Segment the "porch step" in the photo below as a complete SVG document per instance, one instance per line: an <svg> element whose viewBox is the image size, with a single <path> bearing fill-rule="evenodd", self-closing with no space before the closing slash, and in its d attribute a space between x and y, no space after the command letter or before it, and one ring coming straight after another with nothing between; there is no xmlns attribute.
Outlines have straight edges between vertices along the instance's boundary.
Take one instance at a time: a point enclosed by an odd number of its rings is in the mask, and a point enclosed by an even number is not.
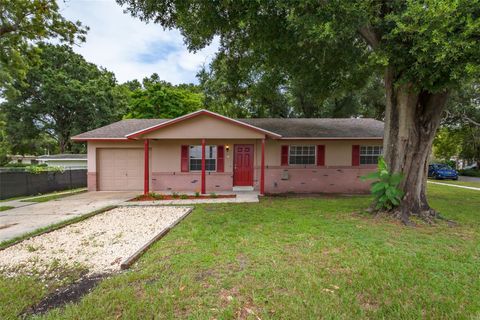
<svg viewBox="0 0 480 320"><path fill-rule="evenodd" d="M253 191L254 189L254 187L252 186L234 186L233 189L234 192L243 191Z"/></svg>

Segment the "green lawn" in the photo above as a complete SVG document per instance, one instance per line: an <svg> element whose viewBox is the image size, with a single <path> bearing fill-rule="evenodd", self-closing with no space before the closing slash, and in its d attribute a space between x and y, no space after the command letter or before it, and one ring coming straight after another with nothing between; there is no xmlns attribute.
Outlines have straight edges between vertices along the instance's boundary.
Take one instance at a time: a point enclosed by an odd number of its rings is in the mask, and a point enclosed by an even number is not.
<svg viewBox="0 0 480 320"><path fill-rule="evenodd" d="M5 211L13 208L15 207L9 206L0 206L0 212L3 211Z"/></svg>
<svg viewBox="0 0 480 320"><path fill-rule="evenodd" d="M44 318L93 319L162 319L179 318L202 319L321 319L429 319L480 318L480 192L444 186L429 185L429 195L432 205L440 210L445 216L458 222L459 226L449 227L444 223L434 226L405 227L391 220L356 213L369 204L369 197L319 198L266 198L259 204L225 204L197 206L194 212L164 238L153 246L131 270L106 280L78 303L68 305L65 309L52 311ZM42 284L30 278L0 279L0 319L14 318L26 307L40 300L47 293Z"/></svg>

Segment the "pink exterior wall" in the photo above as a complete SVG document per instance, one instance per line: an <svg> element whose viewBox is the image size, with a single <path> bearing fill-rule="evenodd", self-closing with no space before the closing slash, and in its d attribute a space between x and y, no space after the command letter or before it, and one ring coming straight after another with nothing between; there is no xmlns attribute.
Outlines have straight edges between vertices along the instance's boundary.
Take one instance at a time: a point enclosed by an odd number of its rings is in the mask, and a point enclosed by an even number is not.
<svg viewBox="0 0 480 320"><path fill-rule="evenodd" d="M266 140L265 161L265 193L285 193L289 192L302 193L359 193L368 192L369 182L361 182L358 177L373 170L372 166L351 167L351 159L352 145L382 145L382 140L270 140ZM200 145L200 139L163 139L161 140L152 140L150 144L151 190L156 191L200 191L200 172L180 172L180 161L181 145ZM255 145L254 158L255 169L254 176L254 188L258 190L259 184L261 153L261 139L207 139L207 145L229 145L229 151L225 153L225 173L207 172L206 179L207 193L219 191L231 191L233 186L233 152L235 144L251 144ZM280 166L281 145L315 145L321 144L326 145L325 160L325 167L309 166ZM97 148L143 148L143 141L134 141L130 142L88 142L88 190L97 190ZM288 179L283 181L284 171L288 171Z"/></svg>
<svg viewBox="0 0 480 320"><path fill-rule="evenodd" d="M196 117L173 124L152 132L142 135L142 138L157 139L195 139L200 137L207 139L216 139L219 137L230 139L258 139L263 138L264 134L246 127L234 124L205 115L201 115Z"/></svg>
<svg viewBox="0 0 480 320"><path fill-rule="evenodd" d="M87 175L87 185L88 191L97 191L97 176L96 172L88 172Z"/></svg>
<svg viewBox="0 0 480 320"><path fill-rule="evenodd" d="M201 192L201 173L194 173L176 172L174 173L153 173L152 179L153 191L182 191ZM206 187L207 193L221 191L232 191L233 184L232 186L233 177L231 173L210 173L206 172Z"/></svg>
<svg viewBox="0 0 480 320"><path fill-rule="evenodd" d="M292 168L274 167L266 169L265 176L266 174L265 191L267 194L286 193L365 193L369 192L370 182L364 182L360 181L359 177L376 169L371 166L369 167L338 167L336 168L332 167L326 168L322 167L314 168Z"/></svg>

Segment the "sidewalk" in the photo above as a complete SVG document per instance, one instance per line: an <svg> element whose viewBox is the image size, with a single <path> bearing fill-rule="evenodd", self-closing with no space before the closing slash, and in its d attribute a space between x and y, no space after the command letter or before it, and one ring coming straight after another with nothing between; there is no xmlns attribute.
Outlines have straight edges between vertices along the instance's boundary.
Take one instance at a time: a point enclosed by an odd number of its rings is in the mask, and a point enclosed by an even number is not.
<svg viewBox="0 0 480 320"><path fill-rule="evenodd" d="M474 187L464 186L451 184L438 182L428 181L428 183L440 185L442 185L454 187L460 188L473 190L480 191L480 188L476 187Z"/></svg>

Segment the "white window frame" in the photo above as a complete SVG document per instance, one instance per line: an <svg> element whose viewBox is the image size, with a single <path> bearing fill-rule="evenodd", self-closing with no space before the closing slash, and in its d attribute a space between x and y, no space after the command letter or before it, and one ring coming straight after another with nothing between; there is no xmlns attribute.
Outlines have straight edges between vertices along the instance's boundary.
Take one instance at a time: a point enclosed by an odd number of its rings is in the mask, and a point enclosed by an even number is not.
<svg viewBox="0 0 480 320"><path fill-rule="evenodd" d="M312 166L316 165L317 161L317 147L316 145L312 145L308 144L306 145L289 145L288 148L288 165L291 166ZM292 147L313 147L314 151L313 158L314 156L314 162L310 164L298 164L296 163L292 164L290 160L291 156L291 151ZM294 157L297 156L311 156L309 155L293 155Z"/></svg>
<svg viewBox="0 0 480 320"><path fill-rule="evenodd" d="M188 152L188 166L189 172L199 172L203 171L201 169L197 170L193 170L191 166L191 161L192 159L197 160L201 160L201 153L202 145L189 145ZM206 164L206 172L215 172L217 171L217 167L218 151L217 145L205 145L205 160L214 160L214 165L215 169L213 170L208 170ZM191 158L191 153L192 147L198 147L200 150L200 158ZM213 153L213 157L209 157L209 150L208 152L209 147L212 147L214 151Z"/></svg>
<svg viewBox="0 0 480 320"><path fill-rule="evenodd" d="M378 162L378 158L383 155L383 146L379 145L362 145L360 146L359 155L359 164L362 165L376 165ZM362 157L377 157L377 163L362 163Z"/></svg>

